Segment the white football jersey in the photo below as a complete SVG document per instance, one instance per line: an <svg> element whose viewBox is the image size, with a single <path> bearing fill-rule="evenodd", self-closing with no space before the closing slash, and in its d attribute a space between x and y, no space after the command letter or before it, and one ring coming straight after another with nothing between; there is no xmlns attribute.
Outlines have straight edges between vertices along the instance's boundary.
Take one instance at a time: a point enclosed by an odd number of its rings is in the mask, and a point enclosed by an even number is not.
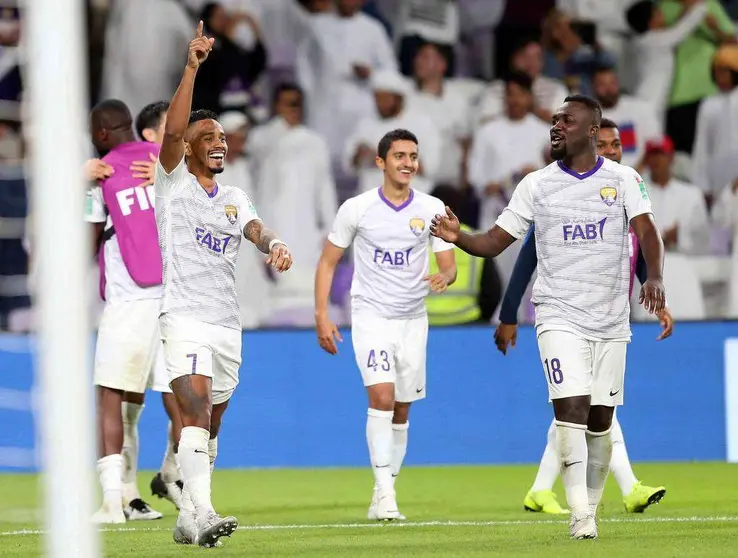
<svg viewBox="0 0 738 558"><path fill-rule="evenodd" d="M219 184L212 194L208 194L188 171L184 159L168 174L157 160L155 176L156 216L162 254L164 291L162 313L189 317L207 323L241 330L241 322L235 283L235 266L245 225L258 217L250 199L241 189Z"/></svg>
<svg viewBox="0 0 738 558"><path fill-rule="evenodd" d="M384 318L412 318L426 315L424 300L429 291L428 283L423 280L429 269L429 245L435 253L453 249L453 245L430 235L429 229L432 218L437 214L445 214L445 206L439 199L411 189L409 198L402 206L394 206L384 197L380 188L371 190L348 200L340 207L328 239L333 245L346 249L353 243L354 272L351 290L353 313L366 311Z"/></svg>
<svg viewBox="0 0 738 558"><path fill-rule="evenodd" d="M652 212L647 190L642 179L634 169L600 157L593 170L581 175L567 168L559 161L526 176L517 187L509 204L496 224L518 239L526 233L531 223L535 221L535 238L538 257L538 276L533 289L533 302L536 308L536 325L538 333L548 330L567 329L592 340L630 340L629 299L630 265L628 232L630 220L639 215Z"/></svg>

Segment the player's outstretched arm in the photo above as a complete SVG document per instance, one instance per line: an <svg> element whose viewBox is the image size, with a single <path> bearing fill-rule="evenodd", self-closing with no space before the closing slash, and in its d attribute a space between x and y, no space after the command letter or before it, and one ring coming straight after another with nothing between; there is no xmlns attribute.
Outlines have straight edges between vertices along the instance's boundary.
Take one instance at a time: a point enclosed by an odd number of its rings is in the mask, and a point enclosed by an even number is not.
<svg viewBox="0 0 738 558"><path fill-rule="evenodd" d="M198 68L207 58L212 48L214 39L203 36L203 22L199 21L195 37L190 43L187 62L182 79L172 99L167 115L164 135L159 156L160 162L166 172L170 173L180 162L185 153L184 137L189 122L195 78Z"/></svg>
<svg viewBox="0 0 738 558"><path fill-rule="evenodd" d="M292 260L291 255L285 243L281 241L276 233L264 226L263 222L259 219L251 219L244 228L244 236L250 241L262 252L269 255L266 261L267 264L271 266L280 273L288 270L292 264Z"/></svg>
<svg viewBox="0 0 738 558"><path fill-rule="evenodd" d="M319 344L327 353L334 354L338 352L336 341L343 341L335 324L331 321L328 310L330 292L335 270L345 250L326 240L316 271L315 280L315 320Z"/></svg>
<svg viewBox="0 0 738 558"><path fill-rule="evenodd" d="M637 237L646 262L647 272L647 280L642 286L638 302L643 304L649 313L659 313L665 308L665 292L663 281L664 248L662 239L651 213L643 213L631 219L630 223Z"/></svg>
<svg viewBox="0 0 738 558"><path fill-rule="evenodd" d="M496 257L514 242L515 238L502 228L496 225L485 233L467 233L461 230L459 221L450 208L446 206L446 215L436 215L431 222L430 231L432 235L454 244L471 255L479 257Z"/></svg>

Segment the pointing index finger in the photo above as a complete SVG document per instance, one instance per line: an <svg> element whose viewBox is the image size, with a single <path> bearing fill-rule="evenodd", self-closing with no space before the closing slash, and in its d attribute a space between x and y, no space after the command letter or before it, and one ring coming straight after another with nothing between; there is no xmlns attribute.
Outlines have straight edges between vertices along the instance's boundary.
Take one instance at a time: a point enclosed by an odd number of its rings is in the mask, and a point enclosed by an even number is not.
<svg viewBox="0 0 738 558"><path fill-rule="evenodd" d="M204 25L202 20L200 20L198 24L197 30L196 33L196 37L199 38L203 36L203 29Z"/></svg>

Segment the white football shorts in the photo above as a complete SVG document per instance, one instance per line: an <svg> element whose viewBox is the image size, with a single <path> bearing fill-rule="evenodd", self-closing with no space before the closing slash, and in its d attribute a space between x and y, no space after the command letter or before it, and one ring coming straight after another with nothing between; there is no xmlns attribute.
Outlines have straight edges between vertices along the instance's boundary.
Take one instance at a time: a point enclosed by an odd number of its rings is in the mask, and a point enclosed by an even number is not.
<svg viewBox="0 0 738 558"><path fill-rule="evenodd" d="M161 298L145 299L107 303L104 307L98 331L94 367L94 385L136 393L144 393L148 385L157 391L169 392L158 320L161 307Z"/></svg>
<svg viewBox="0 0 738 558"><path fill-rule="evenodd" d="M219 404L228 401L232 395L239 381L239 370L241 363L242 331L235 329L203 322L190 318L165 314L160 317L161 332L164 348L165 360L170 382L183 375L198 374L212 378L212 403Z"/></svg>
<svg viewBox="0 0 738 558"><path fill-rule="evenodd" d="M366 387L382 383L395 383L395 401L408 403L426 398L426 351L428 331L428 321L427 316L408 319L388 319L368 314L355 314L352 319L352 341L357 365L362 375L363 382Z"/></svg>
<svg viewBox="0 0 738 558"><path fill-rule="evenodd" d="M587 395L591 396L591 405L600 405L614 407L623 404L624 381L627 341L593 341L585 339L573 332L560 330L542 331L538 336L539 351L545 377L549 390L550 400Z"/></svg>

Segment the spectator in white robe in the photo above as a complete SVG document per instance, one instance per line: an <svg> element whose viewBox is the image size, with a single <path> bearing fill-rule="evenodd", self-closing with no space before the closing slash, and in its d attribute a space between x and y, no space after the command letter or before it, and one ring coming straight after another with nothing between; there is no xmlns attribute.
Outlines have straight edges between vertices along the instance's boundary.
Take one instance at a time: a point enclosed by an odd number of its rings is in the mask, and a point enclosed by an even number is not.
<svg viewBox="0 0 738 558"><path fill-rule="evenodd" d="M703 100L698 112L692 162L692 179L695 184L702 188L709 200L738 175L738 45L727 45L720 48L713 59L713 77L720 92Z"/></svg>
<svg viewBox="0 0 738 558"><path fill-rule="evenodd" d="M378 141L388 132L395 129L405 129L414 133L419 139L419 157L420 167L413 183L413 189L427 193L434 187L441 162L441 134L429 116L418 110L408 106L409 86L403 77L396 71L375 72L373 85L377 116L366 117L354 125L354 130L345 142L343 156L343 165L344 171L359 178L359 191L363 192L380 187L382 183L382 171L375 165Z"/></svg>
<svg viewBox="0 0 738 558"><path fill-rule="evenodd" d="M311 28L307 39L298 47L296 72L298 81L306 96L306 121L309 127L315 130L327 140L333 157L340 158L345 139L352 131L357 121L374 114L375 110L371 87L371 80L374 73L384 69L397 70L397 60L387 33L378 21L360 11L364 2L360 0L336 0L336 8L334 12L312 14L311 19Z"/></svg>
<svg viewBox="0 0 738 558"><path fill-rule="evenodd" d="M435 177L437 182L460 187L465 181L465 161L471 134L471 104L467 96L455 86L455 79L444 77L447 65L446 60L437 45L429 43L420 48L416 55L414 63L414 73L408 103L408 108L422 112L429 116L441 135L441 147L439 167Z"/></svg>
<svg viewBox="0 0 738 558"><path fill-rule="evenodd" d="M303 93L298 86L290 84L279 85L274 93L273 110L274 116L269 122L253 131L253 151L259 159L257 207L261 218L280 232L281 238L292 248L293 264L289 274L274 275L270 301L270 314L265 323L269 326L312 326L314 321L313 286L315 268L337 210L337 196L327 143L320 135L303 124Z"/></svg>
<svg viewBox="0 0 738 558"><path fill-rule="evenodd" d="M482 201L479 229L486 229L491 227L507 204L518 182L527 174L543 166L543 152L549 141L549 125L545 124L532 113L533 103L533 82L527 74L514 73L509 76L506 83L505 115L486 124L477 130L474 136L469 157L469 179Z"/></svg>
<svg viewBox="0 0 738 558"><path fill-rule="evenodd" d="M672 170L674 162L674 145L670 137L666 136L658 140L651 140L646 143L645 165L648 171L645 176L655 221L660 231L666 250L689 255L698 255L706 253L709 247L709 219L705 200L699 187L674 178Z"/></svg>
<svg viewBox="0 0 738 558"><path fill-rule="evenodd" d="M154 99L170 99L179 83L189 43L193 37L193 24L182 3L176 0L121 0L112 3L106 29L106 41L102 88L102 98L118 98L128 106L132 114L136 114Z"/></svg>

